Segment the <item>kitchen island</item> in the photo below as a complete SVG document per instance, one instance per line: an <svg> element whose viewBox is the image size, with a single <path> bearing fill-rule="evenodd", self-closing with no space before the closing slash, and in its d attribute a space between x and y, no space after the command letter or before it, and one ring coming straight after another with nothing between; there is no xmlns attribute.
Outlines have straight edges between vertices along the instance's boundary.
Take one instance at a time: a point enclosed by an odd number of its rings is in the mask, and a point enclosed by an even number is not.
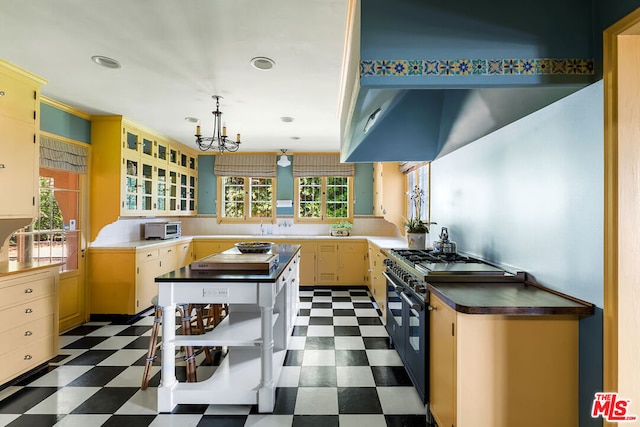
<svg viewBox="0 0 640 427"><path fill-rule="evenodd" d="M272 412L275 402L275 388L284 360L298 310L298 297L300 250L299 245L274 245L270 252L278 255L279 263L268 271L263 272L236 270L200 270L187 266L155 278L158 285L158 303L163 309L163 318L170 319L174 318L176 304L190 303L207 304L229 304L229 316L211 331L202 335L176 336L173 322L163 322L161 382L158 388L158 412L171 412L177 404L258 404L258 412ZM178 382L175 375L175 348L182 346L228 346L228 352L221 364L210 378L202 381L189 383ZM235 249L231 249L224 254L240 253Z"/></svg>

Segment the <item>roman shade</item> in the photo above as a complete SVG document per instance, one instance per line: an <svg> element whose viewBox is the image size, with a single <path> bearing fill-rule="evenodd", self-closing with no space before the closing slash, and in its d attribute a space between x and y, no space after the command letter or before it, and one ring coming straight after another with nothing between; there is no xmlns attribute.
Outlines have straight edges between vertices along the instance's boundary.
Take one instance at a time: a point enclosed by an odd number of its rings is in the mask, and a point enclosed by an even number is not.
<svg viewBox="0 0 640 427"><path fill-rule="evenodd" d="M294 177L308 177L329 176L333 177L344 176L353 176L355 173L355 165L352 163L340 163L340 154L295 154L293 157L293 167L292 171Z"/></svg>
<svg viewBox="0 0 640 427"><path fill-rule="evenodd" d="M69 143L52 137L40 135L40 166L51 169L60 170L76 173L87 174L87 162L88 152L87 148L74 144Z"/></svg>
<svg viewBox="0 0 640 427"><path fill-rule="evenodd" d="M276 177L276 164L277 156L273 154L224 154L215 156L214 171L215 176L233 176L256 177Z"/></svg>

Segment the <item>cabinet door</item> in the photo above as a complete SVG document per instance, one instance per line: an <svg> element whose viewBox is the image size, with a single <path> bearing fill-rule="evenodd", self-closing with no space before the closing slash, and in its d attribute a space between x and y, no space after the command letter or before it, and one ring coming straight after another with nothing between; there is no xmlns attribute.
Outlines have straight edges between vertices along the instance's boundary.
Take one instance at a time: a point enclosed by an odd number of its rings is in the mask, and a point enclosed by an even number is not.
<svg viewBox="0 0 640 427"><path fill-rule="evenodd" d="M26 217L33 218L36 213L38 160L37 156L35 138L35 130L33 122L29 125L0 115L0 144L3 148L0 152L0 216L22 218Z"/></svg>
<svg viewBox="0 0 640 427"><path fill-rule="evenodd" d="M430 375L430 381L429 388L431 411L435 418L438 425L443 426L453 426L456 422L455 412L456 408L456 348L455 341L456 315L454 311L431 292L429 305L433 308L430 312Z"/></svg>
<svg viewBox="0 0 640 427"><path fill-rule="evenodd" d="M157 293L157 286L154 280L157 275L159 275L160 265L160 260L156 259L146 262L138 263L136 271L136 303L135 312L137 313L151 306L152 304L152 299Z"/></svg>
<svg viewBox="0 0 640 427"><path fill-rule="evenodd" d="M337 244L337 250L338 254L337 261L337 280L338 284L349 285L361 285L366 283L365 277L366 263L366 244L362 242L342 242Z"/></svg>
<svg viewBox="0 0 640 427"><path fill-rule="evenodd" d="M319 243L317 247L317 284L337 284L337 266L338 256L337 245L332 243Z"/></svg>
<svg viewBox="0 0 640 427"><path fill-rule="evenodd" d="M183 242L185 243L180 243L176 245L177 254L178 258L178 268L188 265L193 261L193 246L191 242Z"/></svg>
<svg viewBox="0 0 640 427"><path fill-rule="evenodd" d="M1 75L0 86L0 115L23 122L32 126L35 124L34 112L37 110L35 85L14 77L5 74L0 70Z"/></svg>
<svg viewBox="0 0 640 427"><path fill-rule="evenodd" d="M130 157L125 157L123 160L124 168L123 175L122 208L121 215L135 214L139 209L140 203L141 171L139 159Z"/></svg>
<svg viewBox="0 0 640 427"><path fill-rule="evenodd" d="M304 286L315 285L316 283L316 261L317 247L316 242L305 240L298 241L294 240L292 241L286 241L287 244L295 244L301 246L299 264L299 279L300 285Z"/></svg>
<svg viewBox="0 0 640 427"><path fill-rule="evenodd" d="M167 167L156 167L156 177L155 181L156 195L156 212L160 214L166 213L168 211L167 194Z"/></svg>

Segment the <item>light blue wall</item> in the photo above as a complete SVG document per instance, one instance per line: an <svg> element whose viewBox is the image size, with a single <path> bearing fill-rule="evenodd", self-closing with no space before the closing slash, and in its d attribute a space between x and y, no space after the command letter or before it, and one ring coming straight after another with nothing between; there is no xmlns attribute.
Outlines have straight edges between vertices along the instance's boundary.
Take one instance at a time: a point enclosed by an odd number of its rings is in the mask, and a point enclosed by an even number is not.
<svg viewBox="0 0 640 427"><path fill-rule="evenodd" d="M292 166L287 167L277 167L277 200L294 200L294 181L292 171ZM276 214L281 215L292 216L294 213L294 207L281 207L276 209ZM287 157L291 160L291 156Z"/></svg>
<svg viewBox="0 0 640 427"><path fill-rule="evenodd" d="M355 169L354 186L355 198L354 215L372 215L373 211L373 164L369 163L355 163Z"/></svg>
<svg viewBox="0 0 640 427"><path fill-rule="evenodd" d="M216 214L216 178L213 171L215 156L213 155L199 155L198 158L198 214Z"/></svg>
<svg viewBox="0 0 640 427"><path fill-rule="evenodd" d="M600 425L599 420L590 419L589 410L595 391L602 391L603 230L603 203L604 195L603 172L603 83L600 81L493 133L432 163L431 218L441 226L448 225L451 237L463 251L533 274L538 282L551 288L588 301L599 307L595 316L580 321L580 427Z"/></svg>
<svg viewBox="0 0 640 427"><path fill-rule="evenodd" d="M53 107L47 104L41 103L40 110L40 130L72 139L76 141L83 142L90 144L91 125L90 121Z"/></svg>

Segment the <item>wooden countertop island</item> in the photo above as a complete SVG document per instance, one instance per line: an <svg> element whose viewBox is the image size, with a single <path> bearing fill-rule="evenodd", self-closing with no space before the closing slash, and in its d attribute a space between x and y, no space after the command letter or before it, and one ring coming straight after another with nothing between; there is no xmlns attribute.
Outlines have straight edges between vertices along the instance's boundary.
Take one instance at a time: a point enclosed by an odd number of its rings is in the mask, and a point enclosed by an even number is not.
<svg viewBox="0 0 640 427"><path fill-rule="evenodd" d="M158 388L158 412L171 412L177 404L258 404L258 412L272 412L275 402L275 388L284 360L298 310L298 300L300 247L296 245L274 245L271 252L278 254L279 264L263 274L239 269L234 271L198 270L188 266L155 278L158 288L158 303L163 309L163 319L174 319L176 304L192 303L207 304L229 304L229 315L211 331L202 335L176 336L173 322L163 322L161 382ZM210 378L197 382L177 382L175 375L175 348L182 346L206 346L228 346L228 352L221 364ZM242 257L236 249L224 252Z"/></svg>

